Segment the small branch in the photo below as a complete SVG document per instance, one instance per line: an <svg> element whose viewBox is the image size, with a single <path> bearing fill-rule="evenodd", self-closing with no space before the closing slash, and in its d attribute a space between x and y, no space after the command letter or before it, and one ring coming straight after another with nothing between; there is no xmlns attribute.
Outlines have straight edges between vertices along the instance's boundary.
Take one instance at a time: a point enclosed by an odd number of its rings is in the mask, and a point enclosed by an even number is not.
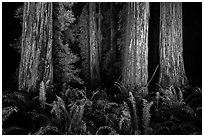
<svg viewBox="0 0 204 137"><path fill-rule="evenodd" d="M159 66L158 64L151 78L147 84L146 86L148 86L150 82L151 82L153 78L156 73L157 70Z"/></svg>

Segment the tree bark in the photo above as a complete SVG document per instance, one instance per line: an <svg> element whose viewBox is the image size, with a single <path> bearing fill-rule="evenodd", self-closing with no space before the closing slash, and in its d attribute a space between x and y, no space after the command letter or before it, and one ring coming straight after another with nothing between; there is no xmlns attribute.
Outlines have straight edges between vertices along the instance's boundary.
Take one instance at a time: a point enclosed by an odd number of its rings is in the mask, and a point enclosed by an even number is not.
<svg viewBox="0 0 204 137"><path fill-rule="evenodd" d="M127 17L126 38L126 42L125 47L124 56L123 77L123 82L127 85L130 90L133 90L134 88L140 86L138 87L144 86L147 84L148 72L148 33L149 13L149 3L145 3L143 2L141 3L128 3L128 8L127 6L128 13ZM146 92L148 91L144 91L142 92Z"/></svg>
<svg viewBox="0 0 204 137"><path fill-rule="evenodd" d="M115 27L114 24L115 26L114 21L114 16L113 11L114 13L113 9L113 5L114 7L113 3L110 3L110 16L111 14L110 23L110 27L111 29L110 34L111 32L110 36L111 34L110 39L110 43L111 47L110 45L111 49L111 50L115 51L116 49L114 43L114 38L115 34L114 30L115 32L114 27Z"/></svg>
<svg viewBox="0 0 204 137"><path fill-rule="evenodd" d="M89 13L88 15L89 9L89 4L87 3L84 7L83 11L79 18L79 28L80 32L79 39L80 44L79 45L81 50L80 54L81 56L81 60L83 61L81 61L83 76L85 78L83 78L87 86L89 86L90 82L90 64L89 66L90 60L90 52L89 35Z"/></svg>
<svg viewBox="0 0 204 137"><path fill-rule="evenodd" d="M99 85L100 85L100 77L99 60L99 50L98 35L96 17L96 4L92 2L90 3L89 4L89 36L90 52L90 73L91 83L91 87L93 87L93 88Z"/></svg>
<svg viewBox="0 0 204 137"><path fill-rule="evenodd" d="M160 75L159 82L162 87L167 87L172 85L176 87L178 87L185 83L185 72L184 67L183 54L182 27L182 3L166 3L166 2L160 4L160 48L159 46L160 52Z"/></svg>
<svg viewBox="0 0 204 137"><path fill-rule="evenodd" d="M101 30L101 22L102 24L101 20L103 19L101 12L101 4L100 2L96 3L98 4L98 13L96 14L97 24L97 35L98 49L98 59L99 65L98 64L99 68L99 69L98 71L100 72L98 72L99 74L98 79L99 77L99 87L101 84L101 71L100 67L101 69L102 54L102 40L103 38Z"/></svg>
<svg viewBox="0 0 204 137"><path fill-rule="evenodd" d="M25 4L24 2L23 21L23 27L22 36L21 47L22 45L21 58L19 72L18 86L19 90L34 91L38 89L39 89L39 85L41 81L44 81L44 83L52 83L53 75L52 52L52 28L53 30L52 25L53 24L52 17L52 3L26 2Z"/></svg>

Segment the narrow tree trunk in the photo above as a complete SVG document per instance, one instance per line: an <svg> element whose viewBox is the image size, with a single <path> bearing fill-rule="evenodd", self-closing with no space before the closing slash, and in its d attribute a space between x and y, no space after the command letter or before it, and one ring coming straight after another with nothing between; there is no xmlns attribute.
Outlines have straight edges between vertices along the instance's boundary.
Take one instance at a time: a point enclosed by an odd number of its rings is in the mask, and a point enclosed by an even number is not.
<svg viewBox="0 0 204 137"><path fill-rule="evenodd" d="M114 10L114 5L111 1L110 6L110 30L111 28L110 33L110 44L112 55L112 59L110 60L115 61L116 61L116 49L117 51L116 47L115 34L115 21L114 23L115 18L114 15L115 17Z"/></svg>
<svg viewBox="0 0 204 137"><path fill-rule="evenodd" d="M141 87L141 86L145 86L147 84L148 72L148 33L149 13L149 3L145 3L143 2L141 3L129 3L127 8L128 12L127 20L126 37L125 54L124 58L125 57L123 69L123 80L124 82L128 87L131 90L138 86ZM145 91L147 95L147 90Z"/></svg>
<svg viewBox="0 0 204 137"><path fill-rule="evenodd" d="M166 3L161 3L160 8L160 75L159 82L162 87L167 87L171 85L178 87L184 84L185 72L184 68L183 53L182 29L182 3L168 3L164 2Z"/></svg>
<svg viewBox="0 0 204 137"><path fill-rule="evenodd" d="M98 49L98 58L99 66L101 69L102 54L102 40L103 38L101 30L101 21L103 18L101 12L101 4L99 1L98 6L98 12L96 17L97 21L97 27L98 25L97 30L97 35ZM99 70L99 82L101 82L101 73L100 75L101 72L99 68L98 72ZM100 86L100 83L99 84Z"/></svg>
<svg viewBox="0 0 204 137"><path fill-rule="evenodd" d="M111 50L115 50L114 45L114 21L113 8L113 3L110 3L110 16L111 14L110 22L111 33L110 31L111 34L110 39L110 43L111 47L110 45L111 49Z"/></svg>
<svg viewBox="0 0 204 137"><path fill-rule="evenodd" d="M21 57L19 73L19 79L18 84L19 90L22 90L33 91L39 88L38 86L42 80L46 83L52 83L53 74L52 55L52 23L53 25L52 18L52 3L40 3L28 2L24 3L23 22L23 26L21 46L22 46Z"/></svg>
<svg viewBox="0 0 204 137"><path fill-rule="evenodd" d="M97 36L97 31L98 33L97 29L96 14L96 4L92 2L90 3L89 4L89 34L90 40L89 38L90 50L90 73L91 83L91 87L95 87L99 85L100 83L100 78L99 61L99 47L97 39L98 39Z"/></svg>

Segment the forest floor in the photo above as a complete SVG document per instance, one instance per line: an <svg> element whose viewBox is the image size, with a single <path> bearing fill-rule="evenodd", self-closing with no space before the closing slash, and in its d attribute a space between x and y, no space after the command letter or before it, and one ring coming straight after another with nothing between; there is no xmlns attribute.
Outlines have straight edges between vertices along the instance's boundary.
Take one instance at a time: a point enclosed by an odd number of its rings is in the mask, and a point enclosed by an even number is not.
<svg viewBox="0 0 204 137"><path fill-rule="evenodd" d="M59 134L92 135L107 135L124 134L128 135L135 134L145 134L176 135L180 134L185 135L189 135L202 134L202 93L201 88L197 87L185 86L181 88L175 88L172 86L167 89L165 89L158 87L156 91L149 91L149 96L143 97L138 94L141 89L134 91L130 91L121 83L116 82L114 85L115 95L108 95L112 91L98 89L93 91L85 89L70 88L56 92L50 90L45 93L45 87L41 86L38 94L19 91L3 91L2 98L3 111L2 112L2 134L32 134L39 135L48 134L52 135Z"/></svg>

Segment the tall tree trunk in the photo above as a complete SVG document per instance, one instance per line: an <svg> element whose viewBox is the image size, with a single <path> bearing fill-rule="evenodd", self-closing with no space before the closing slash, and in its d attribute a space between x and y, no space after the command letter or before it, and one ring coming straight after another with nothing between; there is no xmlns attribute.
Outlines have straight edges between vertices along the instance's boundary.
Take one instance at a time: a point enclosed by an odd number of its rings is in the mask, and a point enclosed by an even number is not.
<svg viewBox="0 0 204 137"><path fill-rule="evenodd" d="M113 15L114 10L112 9L114 9L113 5L114 7L113 3L110 3L110 17L111 15L110 22L110 27L111 29L110 34L111 32L110 36L111 34L110 39L110 43L111 47L110 45L111 49L112 50L115 52L115 50L116 50L114 41L115 31L114 26L115 28L114 17L114 13Z"/></svg>
<svg viewBox="0 0 204 137"><path fill-rule="evenodd" d="M99 51L98 34L97 28L96 15L96 4L92 2L90 3L89 4L89 36L90 52L90 73L91 83L91 87L93 87L93 88L99 85L100 85L100 77L99 60Z"/></svg>
<svg viewBox="0 0 204 137"><path fill-rule="evenodd" d="M101 3L100 2L96 3L98 4L98 13L96 14L97 24L97 35L98 49L98 55L99 69L100 67L101 69L102 54L102 40L103 38L101 30L101 26L102 22L101 21L103 18L101 12ZM100 87L101 83L101 70L100 69L98 70L99 72L99 83L100 81L99 85Z"/></svg>
<svg viewBox="0 0 204 137"><path fill-rule="evenodd" d="M24 3L23 20L23 26L21 46L22 46L21 57L19 73L19 82L18 80L19 85L18 86L19 90L22 90L33 91L39 88L39 85L42 80L46 83L52 83L53 76L52 53L52 23L53 25L52 16L52 3L41 3L28 2Z"/></svg>
<svg viewBox="0 0 204 137"><path fill-rule="evenodd" d="M138 87L144 86L147 84L148 72L148 33L149 13L149 3L145 3L143 2L141 3L128 3L128 9L127 7L128 12L127 21L126 36L126 40L124 56L125 57L123 69L123 82L127 85L130 90L133 90L135 87L140 86ZM142 94L147 94L148 90L144 90Z"/></svg>
<svg viewBox="0 0 204 137"><path fill-rule="evenodd" d="M81 60L82 69L83 77L85 78L83 78L87 86L90 84L90 64L89 66L90 62L90 52L89 35L89 13L88 15L89 9L89 3L87 3L84 7L82 13L79 18L79 27L80 33L79 38L80 44L79 44L81 51L80 53L81 57L80 56Z"/></svg>
<svg viewBox="0 0 204 137"><path fill-rule="evenodd" d="M183 51L182 30L182 3L166 3L166 2L160 4L160 75L159 82L162 87L167 87L171 85L178 87L184 84L185 76L184 64L183 57Z"/></svg>

